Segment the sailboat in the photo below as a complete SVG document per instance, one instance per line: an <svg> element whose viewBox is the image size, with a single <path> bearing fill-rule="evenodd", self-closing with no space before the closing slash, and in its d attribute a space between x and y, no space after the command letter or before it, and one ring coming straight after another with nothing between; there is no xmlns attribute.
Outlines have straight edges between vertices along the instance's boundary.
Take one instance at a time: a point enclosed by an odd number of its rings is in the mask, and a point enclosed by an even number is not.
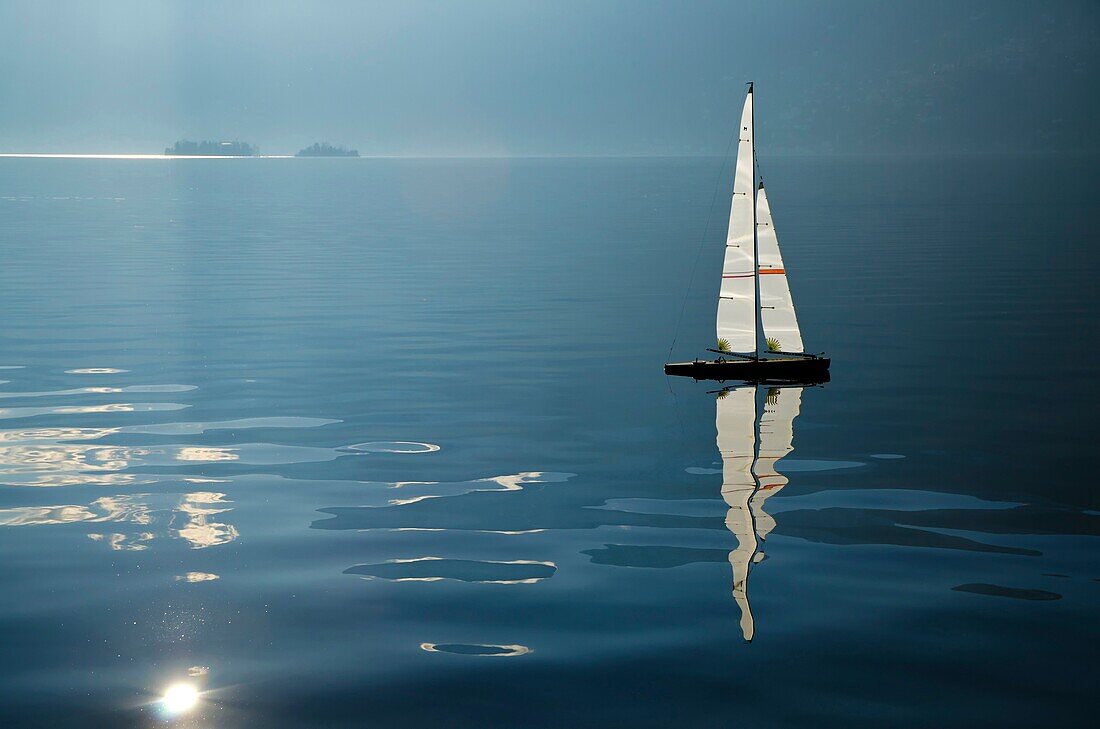
<svg viewBox="0 0 1100 729"><path fill-rule="evenodd" d="M716 319L717 347L706 350L718 355L716 359L665 363L665 374L688 376L697 379L792 382L814 383L827 381L830 360L822 355L805 352L769 203L763 185L757 176L754 135L753 86L750 82L741 118L736 166ZM762 327L768 350L761 352L758 333Z"/></svg>
<svg viewBox="0 0 1100 729"><path fill-rule="evenodd" d="M733 576L732 593L740 612L740 627L745 640L751 641L755 633L755 623L748 597L748 579L750 572L765 556L761 549L763 542L776 525L775 520L763 510L764 502L787 484L789 480L776 469L778 461L793 451L793 422L800 410L803 387L769 387L764 400L764 411L758 418L756 384L721 390L717 395L716 408L717 444L723 463L722 496L728 507L725 525L738 540L737 547L728 554Z"/></svg>

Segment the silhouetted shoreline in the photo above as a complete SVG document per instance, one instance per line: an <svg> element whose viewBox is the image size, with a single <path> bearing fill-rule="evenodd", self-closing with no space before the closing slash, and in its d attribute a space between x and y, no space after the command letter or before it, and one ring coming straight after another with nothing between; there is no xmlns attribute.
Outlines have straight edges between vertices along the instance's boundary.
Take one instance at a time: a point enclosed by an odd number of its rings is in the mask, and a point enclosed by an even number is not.
<svg viewBox="0 0 1100 729"><path fill-rule="evenodd" d="M352 149L348 149L342 146L333 146L327 143L316 143L311 146L302 149L294 156L301 157L359 157L359 151Z"/></svg>
<svg viewBox="0 0 1100 729"><path fill-rule="evenodd" d="M259 148L246 142L236 141L208 141L196 142L184 139L176 142L174 146L165 149L165 154L173 156L254 156L259 154Z"/></svg>

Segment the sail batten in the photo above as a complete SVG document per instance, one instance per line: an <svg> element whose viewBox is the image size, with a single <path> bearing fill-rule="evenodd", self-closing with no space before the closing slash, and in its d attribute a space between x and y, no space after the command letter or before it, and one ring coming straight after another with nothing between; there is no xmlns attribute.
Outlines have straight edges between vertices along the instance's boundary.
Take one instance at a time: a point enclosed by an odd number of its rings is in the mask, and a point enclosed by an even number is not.
<svg viewBox="0 0 1100 729"><path fill-rule="evenodd" d="M755 352L757 344L756 319L757 304L756 287L756 261L754 235L755 182L752 95L751 91L747 95L740 123L739 140L729 221L724 257L716 323L716 334L721 348L734 352Z"/></svg>
<svg viewBox="0 0 1100 729"><path fill-rule="evenodd" d="M757 234L761 323L770 348L788 352L803 352L804 348L791 293L766 192L761 185L757 195Z"/></svg>

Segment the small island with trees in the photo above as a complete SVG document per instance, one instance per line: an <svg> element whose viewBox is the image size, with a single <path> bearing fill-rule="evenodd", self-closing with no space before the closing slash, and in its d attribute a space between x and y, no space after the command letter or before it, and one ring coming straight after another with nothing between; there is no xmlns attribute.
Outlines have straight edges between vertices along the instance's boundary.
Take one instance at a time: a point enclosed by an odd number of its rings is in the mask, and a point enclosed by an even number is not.
<svg viewBox="0 0 1100 729"><path fill-rule="evenodd" d="M184 139L176 142L174 146L165 149L165 155L174 156L255 156L259 154L259 149L249 143L237 141L208 141L196 142Z"/></svg>
<svg viewBox="0 0 1100 729"><path fill-rule="evenodd" d="M321 143L316 143L299 151L295 156L298 157L359 157L359 151L352 149L348 149L343 146L334 146L323 142Z"/></svg>

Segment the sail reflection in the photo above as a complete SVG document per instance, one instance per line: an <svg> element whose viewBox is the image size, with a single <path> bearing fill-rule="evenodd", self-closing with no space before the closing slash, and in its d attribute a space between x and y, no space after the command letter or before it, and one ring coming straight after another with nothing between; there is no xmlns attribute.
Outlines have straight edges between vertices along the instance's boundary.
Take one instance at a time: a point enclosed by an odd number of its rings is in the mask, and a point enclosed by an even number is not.
<svg viewBox="0 0 1100 729"><path fill-rule="evenodd" d="M723 463L722 496L729 508L724 524L737 539L737 547L728 554L733 576L732 594L740 612L740 625L743 637L751 641L756 630L748 593L748 579L751 569L766 557L761 550L762 542L775 527L775 521L764 509L764 502L787 484L788 479L777 470L778 461L793 451L793 422L799 413L802 387L769 388L765 394L763 414L758 412L756 384L725 389L717 394L716 407L717 444Z"/></svg>

